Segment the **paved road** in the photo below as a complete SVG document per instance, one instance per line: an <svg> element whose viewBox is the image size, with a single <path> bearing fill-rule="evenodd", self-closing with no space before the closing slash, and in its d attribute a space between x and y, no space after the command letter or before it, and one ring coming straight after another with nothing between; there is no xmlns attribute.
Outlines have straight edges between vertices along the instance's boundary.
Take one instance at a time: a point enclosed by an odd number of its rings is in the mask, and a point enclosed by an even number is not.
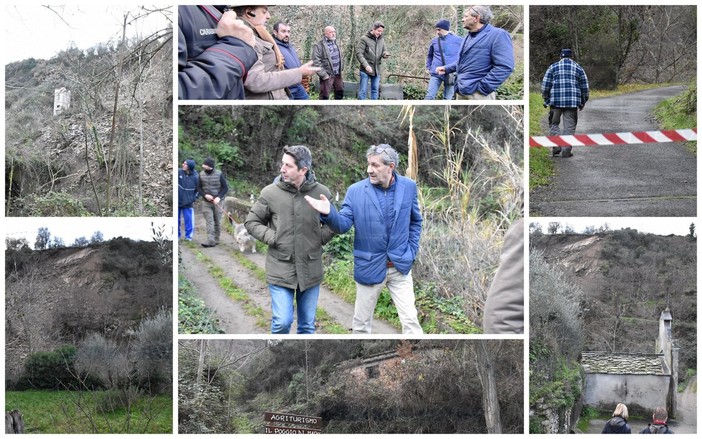
<svg viewBox="0 0 702 439"><path fill-rule="evenodd" d="M629 216L696 217L696 156L686 149L682 143L654 143L633 145L584 147L573 147L573 158L554 157L556 174L551 185L530 191L530 212L532 216L551 217L592 217ZM660 102L684 91L684 86L672 86L590 101L579 115L577 134L585 133L590 134L612 132L644 131L659 129L651 116L652 109Z"/></svg>

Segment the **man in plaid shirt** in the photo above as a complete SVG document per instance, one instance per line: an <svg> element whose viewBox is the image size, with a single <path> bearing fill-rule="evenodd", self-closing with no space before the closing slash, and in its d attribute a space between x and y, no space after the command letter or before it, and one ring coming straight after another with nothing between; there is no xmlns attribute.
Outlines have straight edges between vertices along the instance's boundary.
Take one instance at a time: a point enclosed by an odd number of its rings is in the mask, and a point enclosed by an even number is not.
<svg viewBox="0 0 702 439"><path fill-rule="evenodd" d="M544 106L550 106L549 119L550 135L571 135L575 133L578 119L578 110L582 110L589 98L589 89L587 77L581 66L572 59L572 49L562 49L560 60L549 67L542 81L542 96L544 100ZM563 147L563 157L572 157L571 146ZM552 151L553 156L560 154L562 147L554 147ZM560 129L561 117L563 121L563 130Z"/></svg>

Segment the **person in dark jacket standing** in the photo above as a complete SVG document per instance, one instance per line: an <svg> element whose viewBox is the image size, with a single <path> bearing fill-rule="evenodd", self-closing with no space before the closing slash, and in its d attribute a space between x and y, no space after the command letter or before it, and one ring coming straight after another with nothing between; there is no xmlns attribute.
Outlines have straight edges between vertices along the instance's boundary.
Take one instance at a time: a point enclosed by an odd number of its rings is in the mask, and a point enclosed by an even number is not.
<svg viewBox="0 0 702 439"><path fill-rule="evenodd" d="M605 425L601 433L604 434L631 434L631 429L627 421L628 419L628 408L622 403L618 403L612 415L612 417Z"/></svg>
<svg viewBox="0 0 702 439"><path fill-rule="evenodd" d="M223 12L216 7L204 5L196 6L178 6L179 39L178 44L178 78L179 84L178 99L244 99L245 94L243 82L249 70L256 62L258 57L254 49L255 41L253 33L232 11Z"/></svg>
<svg viewBox="0 0 702 439"><path fill-rule="evenodd" d="M193 237L194 227L194 211L193 204L196 200L198 195L197 189L198 181L198 175L195 171L196 164L194 160L189 159L183 162L182 167L178 173L178 239L182 237L180 224L182 218L185 239L191 241Z"/></svg>
<svg viewBox="0 0 702 439"><path fill-rule="evenodd" d="M273 25L273 37L285 60L284 65L285 69L292 69L299 68L302 64L295 49L290 41L290 26L282 22L278 22ZM299 83L288 87L292 99L297 100L309 100L309 95L301 83Z"/></svg>
<svg viewBox="0 0 702 439"><path fill-rule="evenodd" d="M294 304L297 304L297 334L313 334L315 330L315 316L321 281L323 277L322 246L333 237L333 232L321 223L319 215L305 200L305 196L331 196L329 189L316 181L312 168L312 158L309 150L304 144L284 147L280 174L273 183L264 188L246 218L245 226L250 235L269 245L266 261L266 277L269 287L272 311L271 332L275 334L289 334L294 318Z"/></svg>
<svg viewBox="0 0 702 439"><path fill-rule="evenodd" d="M427 92L425 96L425 100L433 100L438 92L442 84L444 85L443 96L444 100L451 100L454 95L455 84L449 84L447 80L447 76L436 73L437 67L453 63L457 61L460 48L464 39L450 32L450 23L447 19L442 19L437 22L435 27L437 35L431 42L428 50L426 62L426 68L430 76Z"/></svg>
<svg viewBox="0 0 702 439"><path fill-rule="evenodd" d="M652 420L652 424L650 424L644 429L639 434L673 434L674 432L669 428L667 424L668 414L666 408L660 406L655 408L653 413Z"/></svg>
<svg viewBox="0 0 702 439"><path fill-rule="evenodd" d="M541 84L542 96L545 105L550 107L548 119L549 123L549 135L553 136L574 134L577 126L578 118L578 111L582 111L589 98L589 86L587 76L583 68L572 59L573 54L571 49L565 48L561 50L560 61L553 64L547 69ZM554 157L563 151L562 158L572 157L572 146L565 147L555 147L551 150ZM561 118L563 122L563 129L560 128Z"/></svg>
<svg viewBox="0 0 702 439"><path fill-rule="evenodd" d="M370 100L377 100L379 96L379 92L381 76L381 64L382 60L390 56L385 47L385 43L382 37L385 27L382 22L376 21L369 32L361 38L356 47L356 57L360 65L360 78L358 94L358 100L366 100L367 88L370 80L371 94Z"/></svg>
<svg viewBox="0 0 702 439"><path fill-rule="evenodd" d="M203 170L199 173L198 188L199 194L203 197L206 202L203 208L203 215L205 219L207 232L207 242L200 244L204 247L213 247L219 244L221 227L221 222L223 209L220 203L225 197L228 190L228 185L224 174L219 170L215 170L215 161L211 158L207 158L202 165Z"/></svg>
<svg viewBox="0 0 702 439"><path fill-rule="evenodd" d="M315 65L321 68L317 73L320 79L320 100L328 100L332 89L334 90L334 96L335 100L341 100L344 96L344 84L342 74L344 63L341 51L336 42L336 32L335 28L331 26L324 27L323 37L313 48L313 60Z"/></svg>
<svg viewBox="0 0 702 439"><path fill-rule="evenodd" d="M368 178L350 186L339 211L331 204L326 195L318 199L309 196L305 198L321 215L321 220L337 233L344 233L355 226L354 247L354 277L357 289L352 329L354 333L370 333L375 306L383 287L387 286L398 312L403 334L423 334L418 318L411 270L419 250L419 244L423 220L419 208L416 182L395 172L400 160L398 154L389 144L371 145L366 154Z"/></svg>

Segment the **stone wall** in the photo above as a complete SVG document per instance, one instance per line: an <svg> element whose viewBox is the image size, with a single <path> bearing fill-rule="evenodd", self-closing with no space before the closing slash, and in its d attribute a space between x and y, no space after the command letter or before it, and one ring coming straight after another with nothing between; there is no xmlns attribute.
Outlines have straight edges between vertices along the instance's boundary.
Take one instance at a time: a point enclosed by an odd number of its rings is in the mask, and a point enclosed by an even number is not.
<svg viewBox="0 0 702 439"><path fill-rule="evenodd" d="M668 406L668 395L671 379L671 375L630 374L587 373L583 397L584 404L603 411L611 411L615 408L617 403L623 403L627 405L630 415L637 415L648 417L656 406Z"/></svg>

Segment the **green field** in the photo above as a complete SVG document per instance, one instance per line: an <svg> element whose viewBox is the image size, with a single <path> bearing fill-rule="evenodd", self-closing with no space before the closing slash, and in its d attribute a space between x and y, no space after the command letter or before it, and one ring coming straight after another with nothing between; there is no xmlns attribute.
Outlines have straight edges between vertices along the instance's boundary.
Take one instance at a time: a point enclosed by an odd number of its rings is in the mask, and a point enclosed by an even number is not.
<svg viewBox="0 0 702 439"><path fill-rule="evenodd" d="M76 434L105 433L117 434L168 433L172 433L172 399L171 395L149 396L142 396L134 403L129 411L125 408L118 409L113 412L106 413L99 408L113 406L114 393L106 391L48 391L31 390L27 391L6 391L5 412L16 409L22 411L25 427L25 433L45 434L54 433L72 433Z"/></svg>

